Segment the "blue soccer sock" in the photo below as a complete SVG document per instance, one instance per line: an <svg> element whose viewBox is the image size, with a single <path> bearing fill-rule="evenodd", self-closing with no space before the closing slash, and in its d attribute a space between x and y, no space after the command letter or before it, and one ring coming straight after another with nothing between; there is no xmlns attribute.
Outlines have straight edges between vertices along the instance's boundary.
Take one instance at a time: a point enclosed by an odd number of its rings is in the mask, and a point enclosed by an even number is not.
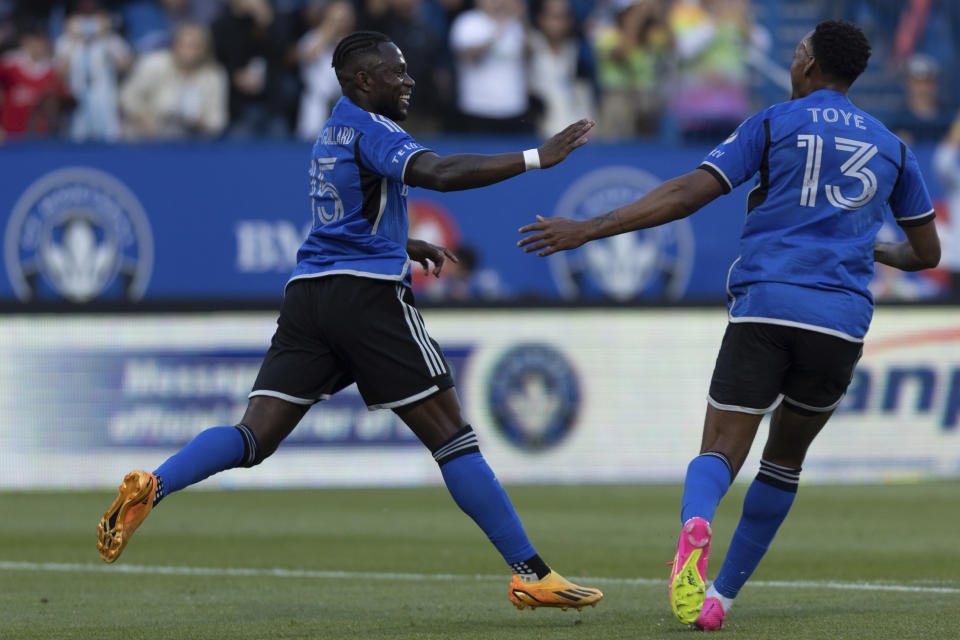
<svg viewBox="0 0 960 640"><path fill-rule="evenodd" d="M719 573L713 585L719 593L728 598L735 598L741 588L752 574L770 545L779 527L787 515L795 499L799 481L800 469L793 469L777 465L761 460L761 469L749 488L745 497L742 515Z"/></svg>
<svg viewBox="0 0 960 640"><path fill-rule="evenodd" d="M513 570L518 573L536 573L540 579L550 570L540 559L528 538L509 498L480 452L476 435L470 426L466 426L433 453L448 489L456 504L477 523Z"/></svg>
<svg viewBox="0 0 960 640"><path fill-rule="evenodd" d="M177 453L170 457L153 472L158 478L158 485L154 500L154 506L166 495L196 483L218 472L239 466L251 466L256 456L256 439L248 427L241 424L236 426L220 426L207 429L196 436Z"/></svg>
<svg viewBox="0 0 960 640"><path fill-rule="evenodd" d="M720 452L708 451L693 459L687 469L681 506L681 522L686 523L691 517L699 517L712 522L718 504L730 486L733 476L732 467L727 457Z"/></svg>

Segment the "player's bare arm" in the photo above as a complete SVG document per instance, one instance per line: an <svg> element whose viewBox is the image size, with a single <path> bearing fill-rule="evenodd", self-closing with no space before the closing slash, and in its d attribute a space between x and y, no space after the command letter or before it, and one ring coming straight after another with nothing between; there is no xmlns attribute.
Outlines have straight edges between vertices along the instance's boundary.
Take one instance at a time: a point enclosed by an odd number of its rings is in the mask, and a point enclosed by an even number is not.
<svg viewBox="0 0 960 640"><path fill-rule="evenodd" d="M525 172L528 168L523 151L492 155L472 154L455 154L442 157L432 152L424 152L412 159L405 176L405 182L409 185L443 192L469 189L487 186L510 178ZM587 135L596 122L584 119L570 125L537 148L539 168L545 169L559 164L574 150L589 141Z"/></svg>
<svg viewBox="0 0 960 640"><path fill-rule="evenodd" d="M916 271L936 267L939 263L941 252L939 239L934 222L930 221L922 225L903 228L908 238L900 242L875 242L874 261L906 271Z"/></svg>
<svg viewBox="0 0 960 640"><path fill-rule="evenodd" d="M564 218L548 218L537 216L538 222L520 227L519 233L531 233L517 243L527 253L536 251L538 256L547 256L559 251L577 248L588 241L641 229L658 226L690 215L723 193L723 189L715 177L703 170L699 169L667 181L635 202L588 220L576 221Z"/></svg>
<svg viewBox="0 0 960 640"><path fill-rule="evenodd" d="M411 260L420 263L423 267L425 276L431 274L430 263L433 263L433 267L432 272L435 277L439 277L445 262L448 259L455 263L460 262L454 253L445 247L437 246L423 240L408 238L406 248L407 253Z"/></svg>

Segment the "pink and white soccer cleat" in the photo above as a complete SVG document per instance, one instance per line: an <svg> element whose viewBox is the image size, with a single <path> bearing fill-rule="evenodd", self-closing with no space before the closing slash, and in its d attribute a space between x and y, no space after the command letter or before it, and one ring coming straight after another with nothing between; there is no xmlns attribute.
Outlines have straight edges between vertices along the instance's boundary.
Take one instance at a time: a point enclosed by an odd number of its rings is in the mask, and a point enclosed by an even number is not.
<svg viewBox="0 0 960 640"><path fill-rule="evenodd" d="M672 611L679 622L687 625L696 621L704 604L705 592L705 574L708 560L711 537L710 523L703 518L695 517L689 519L683 526L678 540L676 553L668 587Z"/></svg>
<svg viewBox="0 0 960 640"><path fill-rule="evenodd" d="M717 631L723 629L726 613L721 602L715 597L706 598L699 616L693 624L696 629L707 631Z"/></svg>

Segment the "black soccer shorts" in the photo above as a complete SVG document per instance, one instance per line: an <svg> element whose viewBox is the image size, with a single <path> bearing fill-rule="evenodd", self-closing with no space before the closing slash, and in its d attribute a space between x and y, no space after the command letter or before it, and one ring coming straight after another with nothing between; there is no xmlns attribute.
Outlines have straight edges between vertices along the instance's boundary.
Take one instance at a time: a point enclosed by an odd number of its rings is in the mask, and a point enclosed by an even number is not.
<svg viewBox="0 0 960 640"><path fill-rule="evenodd" d="M409 288L396 282L344 275L332 275L293 281L286 288L276 330L249 397L264 395L307 406L325 399L355 381L368 409L396 408L415 403L454 385L448 365L438 344L428 335Z"/></svg>
<svg viewBox="0 0 960 640"><path fill-rule="evenodd" d="M819 413L833 410L841 401L852 378L855 367L862 353L862 344L814 331L782 325L746 322L728 324L718 355L709 390L709 403L715 408L757 414L763 414L775 408L782 398L784 404L801 413Z"/></svg>

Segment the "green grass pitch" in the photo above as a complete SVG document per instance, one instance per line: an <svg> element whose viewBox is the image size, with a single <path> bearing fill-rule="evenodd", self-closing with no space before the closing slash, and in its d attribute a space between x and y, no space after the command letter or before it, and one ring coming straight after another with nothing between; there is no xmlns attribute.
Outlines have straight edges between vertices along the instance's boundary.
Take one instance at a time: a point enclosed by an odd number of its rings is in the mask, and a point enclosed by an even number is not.
<svg viewBox="0 0 960 640"><path fill-rule="evenodd" d="M95 523L114 495L106 492L0 492L0 639L120 639L478 639L676 639L699 636L673 620L666 599L666 578L679 525L679 486L667 486L517 487L508 489L540 554L559 572L605 590L606 597L596 609L516 611L506 599L508 571L480 531L454 505L443 489L185 492L170 497L148 518L116 565L103 565L95 550ZM738 598L721 638L759 639L890 640L960 638L960 481L900 485L848 486L802 486L796 505L763 563ZM737 484L724 501L715 521L710 578L719 566L737 518L745 487Z"/></svg>

